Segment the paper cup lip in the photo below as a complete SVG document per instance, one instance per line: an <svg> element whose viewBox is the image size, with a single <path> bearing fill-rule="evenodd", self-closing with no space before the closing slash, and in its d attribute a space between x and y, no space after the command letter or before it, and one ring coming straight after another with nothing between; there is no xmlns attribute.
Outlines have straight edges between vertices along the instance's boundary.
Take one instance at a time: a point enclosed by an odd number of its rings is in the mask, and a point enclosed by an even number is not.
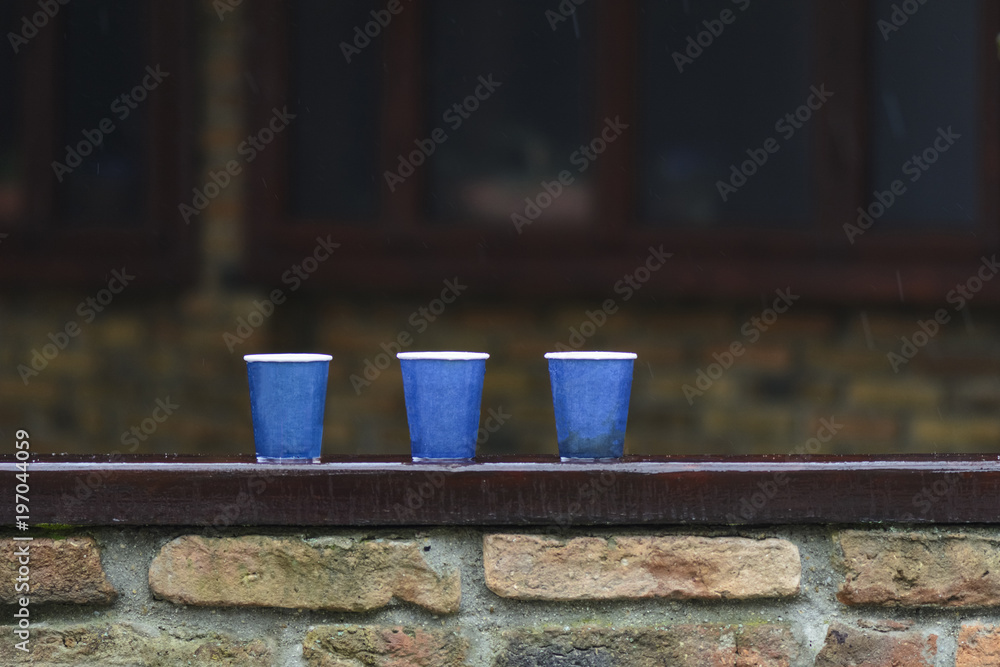
<svg viewBox="0 0 1000 667"><path fill-rule="evenodd" d="M571 351L567 352L549 352L543 356L547 359L566 360L633 360L637 358L637 354L628 352L596 351Z"/></svg>
<svg viewBox="0 0 1000 667"><path fill-rule="evenodd" d="M400 352L396 355L399 360L446 360L453 361L476 360L484 360L490 357L489 353L473 352L451 351L416 351L412 352Z"/></svg>
<svg viewBox="0 0 1000 667"><path fill-rule="evenodd" d="M246 362L277 362L281 363L296 362L305 362L328 361L332 360L332 355L316 353L276 353L272 354L248 354L243 357Z"/></svg>

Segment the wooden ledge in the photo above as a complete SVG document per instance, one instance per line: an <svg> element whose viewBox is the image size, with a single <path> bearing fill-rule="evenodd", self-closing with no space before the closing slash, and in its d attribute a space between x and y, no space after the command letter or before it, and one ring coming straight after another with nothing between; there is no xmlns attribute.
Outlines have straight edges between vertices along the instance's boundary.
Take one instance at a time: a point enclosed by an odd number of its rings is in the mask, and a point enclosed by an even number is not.
<svg viewBox="0 0 1000 667"><path fill-rule="evenodd" d="M187 456L95 456L35 455L29 463L30 524L90 525L261 526L526 525L645 525L722 524L743 525L889 522L938 523L1000 523L1000 456L974 455L867 457L862 456L632 457L606 462L561 462L554 457L484 458L465 463L414 463L402 457L326 458L319 464L263 465L251 457L217 458ZM0 457L0 473L13 489L18 471L13 456ZM0 507L0 517L6 526L14 526L14 495Z"/></svg>

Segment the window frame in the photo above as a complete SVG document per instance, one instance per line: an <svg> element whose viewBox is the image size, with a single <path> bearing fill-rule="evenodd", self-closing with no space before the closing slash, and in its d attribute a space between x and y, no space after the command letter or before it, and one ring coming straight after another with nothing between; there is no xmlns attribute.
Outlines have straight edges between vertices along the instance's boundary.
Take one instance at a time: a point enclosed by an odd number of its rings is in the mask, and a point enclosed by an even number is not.
<svg viewBox="0 0 1000 667"><path fill-rule="evenodd" d="M77 230L61 229L56 222L55 201L58 186L50 164L62 150L58 144L60 109L57 89L61 56L59 38L66 14L60 11L25 47L18 57L19 79L33 83L22 88L22 144L27 213L22 221L0 221L0 230L8 235L3 239L0 279L8 286L65 288L68 283L78 287L103 284L111 270L125 266L138 272L141 289L190 285L197 275L196 228L183 224L177 205L189 199L194 180L195 106L194 27L191 0L145 0L151 15L147 45L149 62L172 74L173 95L149 95L148 107L146 171L149 185L141 218L131 226L89 227ZM22 12L37 12L36 3L22 2Z"/></svg>
<svg viewBox="0 0 1000 667"><path fill-rule="evenodd" d="M353 221L292 219L281 209L289 177L287 143L282 136L249 167L247 276L269 282L303 257L318 237L330 235L344 247L338 261L320 271L307 287L340 287L357 292L411 293L435 288L444 276L458 275L475 283L477 293L510 296L604 296L656 246L675 254L643 290L676 297L753 298L787 286L808 299L835 304L883 303L940 304L949 290L975 273L981 255L995 251L999 239L1000 188L1000 143L998 93L994 85L1000 70L993 45L1000 26L1000 6L980 1L979 41L980 207L975 233L873 233L851 246L841 226L870 197L867 162L867 43L874 20L865 0L817 1L812 78L838 93L839 105L826 105L814 118L812 180L816 194L811 229L771 231L724 229L701 231L648 226L636 217L636 146L640 132L627 132L594 163L598 226L573 232L547 230L540 224L524 228L520 237L511 225L434 226L421 217L427 170L419 170L387 198L382 187L381 214L369 229ZM411 0L379 37L386 69L396 75L382 86L380 169L392 169L398 156L426 133L421 112L399 113L401 109L424 110L422 48L426 0ZM598 34L592 126L596 133L606 117L637 118L638 47L635 38L639 0L593 0ZM255 3L250 6L254 38L249 61L261 89L248 108L251 126L264 126L272 108L287 103L290 60L285 4ZM992 281L976 297L980 303L1000 303L1000 281Z"/></svg>

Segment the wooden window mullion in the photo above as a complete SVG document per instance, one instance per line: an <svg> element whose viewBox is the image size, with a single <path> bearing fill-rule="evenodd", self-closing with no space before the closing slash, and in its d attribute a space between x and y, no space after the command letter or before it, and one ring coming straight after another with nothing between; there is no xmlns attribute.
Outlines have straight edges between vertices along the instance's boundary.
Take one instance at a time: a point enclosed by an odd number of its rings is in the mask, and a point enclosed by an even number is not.
<svg viewBox="0 0 1000 667"><path fill-rule="evenodd" d="M420 0L414 0L404 5L404 10L395 16L382 37L384 61L382 87L382 139L380 153L379 185L382 204L382 223L387 229L415 231L423 217L423 195L429 181L427 164L418 166L410 177L390 191L384 177L386 171L397 173L399 169L399 155L407 156L416 149L415 140L424 139L436 125L426 123L426 55L423 49L427 3Z"/></svg>
<svg viewBox="0 0 1000 667"><path fill-rule="evenodd" d="M863 0L820 0L814 6L815 45L813 85L826 87L834 95L816 114L813 148L815 152L813 179L815 222L823 232L842 234L841 227L846 222L855 220L857 207L864 202L867 189L868 113L868 23L870 19L867 2Z"/></svg>
<svg viewBox="0 0 1000 667"><path fill-rule="evenodd" d="M589 66L596 70L595 118L592 124L593 136L599 134L608 119L619 119L630 127L607 148L595 164L598 225L602 236L626 233L636 226L636 145L639 140L637 92L638 69L638 0L617 0L599 3L596 9L597 43L596 56Z"/></svg>

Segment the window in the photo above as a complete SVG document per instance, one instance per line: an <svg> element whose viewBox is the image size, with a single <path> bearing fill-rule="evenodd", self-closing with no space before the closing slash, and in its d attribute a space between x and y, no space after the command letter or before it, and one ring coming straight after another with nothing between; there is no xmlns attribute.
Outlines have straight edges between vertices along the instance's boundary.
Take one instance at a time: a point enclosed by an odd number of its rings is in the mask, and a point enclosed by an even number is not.
<svg viewBox="0 0 1000 667"><path fill-rule="evenodd" d="M986 45L966 36L976 35L980 11L976 3L967 0L947 6L928 5L897 29L891 21L895 10L889 1L874 2L874 12L884 23L874 25L869 39L873 47L871 70L869 113L872 139L870 147L870 187L881 189L899 178L908 188L885 212L878 223L894 230L917 229L948 229L974 232L980 216L978 200L984 186L979 177L980 160L991 151L982 144L978 108L969 102L977 100L982 77L976 53ZM912 160L913 153L920 153L920 160ZM938 156L938 146L947 148Z"/></svg>
<svg viewBox="0 0 1000 667"><path fill-rule="evenodd" d="M776 119L804 102L810 87L809 49L813 11L813 3L773 2L756 6L724 0L707 3L672 3L652 0L640 3L640 121L644 135L640 145L638 179L641 220L653 226L676 228L747 227L793 228L809 218L813 199L808 171L810 152L808 127L795 118L776 129ZM749 175L732 176L732 164L741 166L750 159ZM765 137L773 139L774 154L764 148Z"/></svg>
<svg viewBox="0 0 1000 667"><path fill-rule="evenodd" d="M17 95L2 95L0 99L0 223L7 227L24 215L23 156L18 140L21 133L21 118L18 112ZM18 90L20 83L16 63L16 55L12 49L0 49L0 88L5 91ZM16 4L12 2L0 3L0 26L14 26L16 19L15 12Z"/></svg>
<svg viewBox="0 0 1000 667"><path fill-rule="evenodd" d="M473 4L456 0L441 0L427 6L425 64L427 75L425 113L428 123L446 138L427 160L424 215L429 223L479 227L486 225L509 230L512 212L525 210L525 198L536 198L545 183L558 183L558 192L531 222L547 226L590 227L593 191L590 170L575 174L572 183L559 183L559 172L577 169L569 159L589 137L593 91L594 11L586 4L576 11L572 26L553 32L542 19L547 2L512 3L501 0Z"/></svg>
<svg viewBox="0 0 1000 667"><path fill-rule="evenodd" d="M449 0L338 3L336 9L306 0L256 5L254 71L260 92L250 115L262 128L273 109L287 104L299 118L254 165L252 240L247 266L268 279L299 259L319 234L334 234L349 252L319 278L352 289L408 289L435 285L443 272L461 272L486 292L603 294L655 244L676 254L651 288L679 295L748 297L793 284L805 296L833 301L940 301L951 286L967 277L997 238L996 36L1000 11L992 3L970 0L941 5L871 0L752 3L742 0L688 3L659 0L592 0L579 6L547 1L465 3ZM998 299L1000 289L988 285L981 299Z"/></svg>
<svg viewBox="0 0 1000 667"><path fill-rule="evenodd" d="M0 0L0 31L6 38L0 53L0 84L7 93L0 102L0 231L7 234L0 271L7 284L56 284L97 282L124 263L140 272L147 287L182 281L192 276L190 231L177 214L177 206L191 186L191 79L186 58L195 46L185 2L95 0L83 3L55 4L48 14L36 4Z"/></svg>
<svg viewBox="0 0 1000 667"><path fill-rule="evenodd" d="M378 182L372 176L378 172L379 115L383 61L376 49L370 49L352 57L351 67L342 67L345 61L336 41L328 35L332 25L364 25L376 3L332 3L321 0L304 0L290 7L289 26L293 61L301 65L293 70L290 88L296 121L290 129L290 190L288 198L289 213L295 219L335 219L350 224L366 223L376 216L380 191Z"/></svg>

